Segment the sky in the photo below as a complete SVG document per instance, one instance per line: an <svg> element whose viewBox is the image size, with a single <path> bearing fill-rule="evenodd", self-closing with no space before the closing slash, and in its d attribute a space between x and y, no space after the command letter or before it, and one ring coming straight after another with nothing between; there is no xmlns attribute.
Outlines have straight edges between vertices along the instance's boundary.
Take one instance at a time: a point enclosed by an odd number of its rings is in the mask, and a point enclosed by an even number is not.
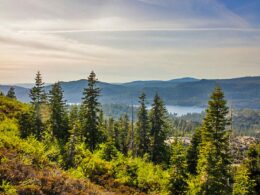
<svg viewBox="0 0 260 195"><path fill-rule="evenodd" d="M124 82L136 80L166 80L183 77L210 78L230 78L246 76L260 76L260 0L54 0L0 0L0 83L33 83L36 71L41 71L44 81L48 83L58 81L67 81L87 78L91 70L95 71L99 79L108 82Z"/></svg>

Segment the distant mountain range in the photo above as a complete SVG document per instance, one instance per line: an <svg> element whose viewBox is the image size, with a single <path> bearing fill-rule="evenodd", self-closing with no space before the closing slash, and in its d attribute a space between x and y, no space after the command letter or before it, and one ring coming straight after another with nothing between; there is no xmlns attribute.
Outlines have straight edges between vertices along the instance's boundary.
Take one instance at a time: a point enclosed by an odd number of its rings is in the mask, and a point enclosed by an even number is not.
<svg viewBox="0 0 260 195"><path fill-rule="evenodd" d="M102 89L100 99L101 103L106 104L114 103L131 104L131 103L138 104L138 97L142 92L146 92L148 102L149 104L152 100L156 92L162 97L166 104L170 105L191 106L198 106L205 107L211 93L216 85L220 85L221 86L230 105L237 108L260 108L260 76L258 77L246 77L230 79L218 79L216 80L188 78L175 79L167 81L154 80L150 81L136 81L125 83L115 84L103 82L98 82L98 87ZM61 82L61 85L64 91L65 100L70 103L77 103L81 102L83 89L87 86L87 80L82 79L77 81ZM19 100L26 102L30 102L28 94L30 90L24 86L30 86L30 84L23 84L23 86L14 85L16 94ZM0 90L6 93L10 87L10 85L0 85ZM51 85L45 87L46 91L50 91Z"/></svg>

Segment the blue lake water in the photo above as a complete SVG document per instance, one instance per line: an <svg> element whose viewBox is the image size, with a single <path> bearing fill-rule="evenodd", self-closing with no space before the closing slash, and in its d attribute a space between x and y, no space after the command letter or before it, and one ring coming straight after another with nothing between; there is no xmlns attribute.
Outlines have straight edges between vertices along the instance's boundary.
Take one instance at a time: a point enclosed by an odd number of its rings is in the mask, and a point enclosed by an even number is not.
<svg viewBox="0 0 260 195"><path fill-rule="evenodd" d="M178 106L166 105L166 108L169 113L173 114L177 114L177 116L180 116L185 115L189 113L202 113L200 112L205 111L205 108L200 107L186 106ZM148 109L152 108L150 107L152 106L148 106Z"/></svg>
<svg viewBox="0 0 260 195"><path fill-rule="evenodd" d="M179 116L180 116L190 113L200 113L205 110L205 108L197 107L180 106L176 106L166 105L166 109L167 109L169 113L173 114L175 113Z"/></svg>

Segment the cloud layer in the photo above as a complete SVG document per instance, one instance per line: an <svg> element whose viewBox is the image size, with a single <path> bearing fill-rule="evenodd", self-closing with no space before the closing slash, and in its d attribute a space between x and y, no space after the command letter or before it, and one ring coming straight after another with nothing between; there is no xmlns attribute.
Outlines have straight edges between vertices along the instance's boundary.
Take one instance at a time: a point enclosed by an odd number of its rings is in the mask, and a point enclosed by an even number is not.
<svg viewBox="0 0 260 195"><path fill-rule="evenodd" d="M227 4L220 0L98 0L94 1L90 0L47 0L43 1L37 0L9 0L0 2L0 82L32 82L35 70L41 70L49 83L58 80L69 80L83 78L93 69L97 72L101 80L117 82L139 79L168 79L185 76L190 76L212 78L221 78L248 75L260 75L259 57L260 47L260 30L256 18L259 18L258 13L254 11L256 6L260 6L257 0L248 0L247 3Z"/></svg>

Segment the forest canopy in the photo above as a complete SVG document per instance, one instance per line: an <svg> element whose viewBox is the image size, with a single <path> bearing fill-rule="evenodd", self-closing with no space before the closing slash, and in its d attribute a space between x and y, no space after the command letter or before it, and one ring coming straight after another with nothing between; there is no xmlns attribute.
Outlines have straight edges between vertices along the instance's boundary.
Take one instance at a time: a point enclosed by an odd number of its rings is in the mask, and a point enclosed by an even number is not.
<svg viewBox="0 0 260 195"><path fill-rule="evenodd" d="M88 78L88 83L85 87L80 105L68 106L66 102L60 82L55 83L49 91L45 91L43 79L41 73L37 72L35 80L35 85L30 91L31 102L27 104L16 101L15 90L11 89L7 95L0 94L0 191L7 194L59 194L63 192L75 194L90 193L98 194L112 192L116 194L258 194L260 183L260 159L260 145L256 138L242 153L239 148L232 148L232 138L237 136L233 133L232 118L223 92L219 85L215 87L209 100L208 105L202 120L191 128L190 132L185 134L167 112L164 102L159 93L155 93L151 109L147 110L145 93L140 94L137 108L130 107L130 115L126 112L117 117L105 116L99 101L102 91L97 85L97 75L92 71ZM184 141L186 136L192 141L188 144Z"/></svg>

